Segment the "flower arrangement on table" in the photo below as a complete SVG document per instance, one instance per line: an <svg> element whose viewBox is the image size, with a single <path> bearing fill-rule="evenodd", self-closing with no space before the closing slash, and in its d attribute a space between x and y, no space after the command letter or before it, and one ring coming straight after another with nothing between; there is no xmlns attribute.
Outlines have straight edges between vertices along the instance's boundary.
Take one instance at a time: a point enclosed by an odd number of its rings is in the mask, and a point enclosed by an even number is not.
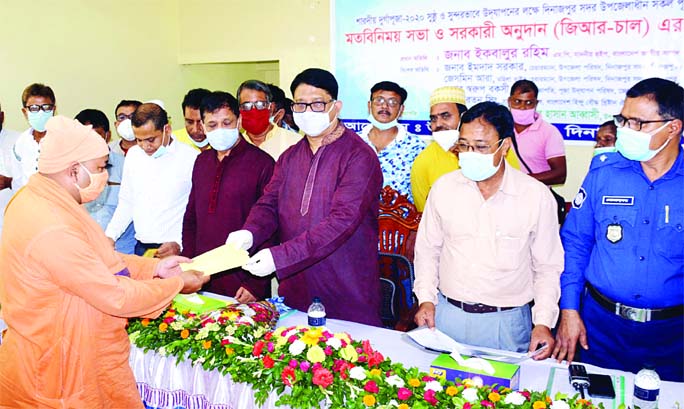
<svg viewBox="0 0 684 409"><path fill-rule="evenodd" d="M233 305L217 311L199 316L170 310L159 319L150 321L135 320L128 326L131 340L139 347L199 363L206 369L216 369L225 374L230 374L234 381L248 383L254 391L257 403L262 404L274 390L279 397L277 404L300 408L314 408L322 406L336 408L375 408L422 409L434 407L451 407L462 409L592 409L592 402L558 393L553 399L545 392L515 391L499 386L484 386L479 378L454 382L433 378L415 368L407 368L399 363L394 363L372 347L369 341L355 341L347 333L332 333L324 328L294 327L282 327L272 331L273 319L278 314L268 308L245 319L243 307Z"/></svg>

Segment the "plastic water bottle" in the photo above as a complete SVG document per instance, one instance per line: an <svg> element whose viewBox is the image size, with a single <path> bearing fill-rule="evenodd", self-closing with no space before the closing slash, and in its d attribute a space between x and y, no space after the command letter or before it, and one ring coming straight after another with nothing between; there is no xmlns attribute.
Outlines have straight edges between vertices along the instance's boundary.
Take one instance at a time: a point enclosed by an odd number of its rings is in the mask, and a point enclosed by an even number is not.
<svg viewBox="0 0 684 409"><path fill-rule="evenodd" d="M311 327L316 327L325 326L326 322L326 315L325 308L321 301L319 297L314 297L312 302L308 309L308 325Z"/></svg>
<svg viewBox="0 0 684 409"><path fill-rule="evenodd" d="M658 399L661 381L658 375L655 371L652 366L645 366L645 368L640 370L637 374L634 380L633 407L636 409L656 409L658 406Z"/></svg>

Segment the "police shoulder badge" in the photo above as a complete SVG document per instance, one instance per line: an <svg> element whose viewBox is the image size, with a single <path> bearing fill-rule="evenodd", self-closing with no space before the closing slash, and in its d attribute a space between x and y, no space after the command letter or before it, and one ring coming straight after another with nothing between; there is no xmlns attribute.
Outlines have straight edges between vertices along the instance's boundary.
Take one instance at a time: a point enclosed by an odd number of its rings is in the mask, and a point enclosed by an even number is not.
<svg viewBox="0 0 684 409"><path fill-rule="evenodd" d="M580 187L579 191L578 192L572 202L572 207L576 209L577 209L581 208L583 204L587 197L587 193L583 187Z"/></svg>
<svg viewBox="0 0 684 409"><path fill-rule="evenodd" d="M606 237L608 241L614 244L622 240L623 236L623 228L620 224L616 223L612 223L607 226Z"/></svg>

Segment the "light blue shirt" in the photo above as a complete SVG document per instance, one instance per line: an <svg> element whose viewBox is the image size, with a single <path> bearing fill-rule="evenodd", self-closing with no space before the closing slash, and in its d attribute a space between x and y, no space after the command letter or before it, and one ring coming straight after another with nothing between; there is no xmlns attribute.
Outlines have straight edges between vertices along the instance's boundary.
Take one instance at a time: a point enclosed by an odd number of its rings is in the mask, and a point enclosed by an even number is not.
<svg viewBox="0 0 684 409"><path fill-rule="evenodd" d="M123 172L124 156L118 153L114 152L110 149L107 170L109 174L108 182L113 183L117 183L117 185L107 185L97 199L84 205L88 212L104 230L110 221L118 204L119 190Z"/></svg>
<svg viewBox="0 0 684 409"><path fill-rule="evenodd" d="M413 203L410 175L412 166L415 159L418 155L426 146L424 142L417 136L407 132L404 126L399 125L396 138L386 147L382 151L378 152L370 140L368 135L373 126L370 124L363 128L359 135L377 154L383 174L383 186L390 186L401 194L406 195L409 201Z"/></svg>

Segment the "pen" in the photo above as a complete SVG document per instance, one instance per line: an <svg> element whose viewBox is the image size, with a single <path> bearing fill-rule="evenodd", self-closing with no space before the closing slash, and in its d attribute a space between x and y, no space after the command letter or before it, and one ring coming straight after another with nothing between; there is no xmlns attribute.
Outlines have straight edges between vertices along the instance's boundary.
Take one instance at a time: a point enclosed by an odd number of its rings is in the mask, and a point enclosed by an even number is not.
<svg viewBox="0 0 684 409"><path fill-rule="evenodd" d="M669 205L665 205L665 223L668 224L669 224Z"/></svg>

